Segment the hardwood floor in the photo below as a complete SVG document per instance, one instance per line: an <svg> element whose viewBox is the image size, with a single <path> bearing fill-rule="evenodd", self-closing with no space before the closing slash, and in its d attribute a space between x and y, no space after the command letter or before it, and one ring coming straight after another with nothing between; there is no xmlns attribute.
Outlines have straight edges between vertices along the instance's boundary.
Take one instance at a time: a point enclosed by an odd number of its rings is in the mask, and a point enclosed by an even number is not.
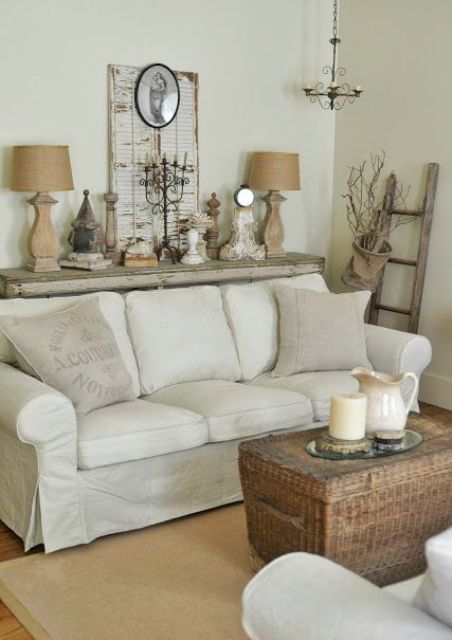
<svg viewBox="0 0 452 640"><path fill-rule="evenodd" d="M33 640L29 634L9 611L4 604L0 600L0 640ZM9 529L4 524L0 522L0 562L14 559L24 555L23 544L21 540Z"/></svg>
<svg viewBox="0 0 452 640"><path fill-rule="evenodd" d="M4 604L0 600L0 640L33 640L32 636L29 634L9 611ZM0 522L0 562L1 562L21 557L25 555L22 542L13 532ZM429 416L434 419L446 421L452 423L452 411L425 404L421 404L421 411L422 415ZM35 552L41 552L38 548Z"/></svg>

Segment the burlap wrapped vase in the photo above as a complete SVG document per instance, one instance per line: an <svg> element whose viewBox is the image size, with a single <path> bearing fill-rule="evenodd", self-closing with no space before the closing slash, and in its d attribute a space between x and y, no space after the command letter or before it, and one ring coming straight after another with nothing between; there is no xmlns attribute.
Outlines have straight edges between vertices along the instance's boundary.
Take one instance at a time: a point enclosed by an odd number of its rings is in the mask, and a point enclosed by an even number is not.
<svg viewBox="0 0 452 640"><path fill-rule="evenodd" d="M345 268L342 275L343 282L354 289L375 291L378 284L381 272L392 254L392 247L386 240L382 243L380 252L375 252L369 251L360 246L359 239L354 241L352 246L353 254Z"/></svg>

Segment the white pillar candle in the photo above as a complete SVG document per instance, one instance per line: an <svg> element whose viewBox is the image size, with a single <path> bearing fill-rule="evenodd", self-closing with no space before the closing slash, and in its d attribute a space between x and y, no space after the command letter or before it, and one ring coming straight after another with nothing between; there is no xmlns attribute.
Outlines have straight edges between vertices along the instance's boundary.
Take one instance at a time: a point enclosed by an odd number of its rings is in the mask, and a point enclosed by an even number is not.
<svg viewBox="0 0 452 640"><path fill-rule="evenodd" d="M331 398L331 408L329 430L329 435L337 439L344 440L358 440L364 438L365 433L367 402L367 396L362 393L351 393L336 395Z"/></svg>

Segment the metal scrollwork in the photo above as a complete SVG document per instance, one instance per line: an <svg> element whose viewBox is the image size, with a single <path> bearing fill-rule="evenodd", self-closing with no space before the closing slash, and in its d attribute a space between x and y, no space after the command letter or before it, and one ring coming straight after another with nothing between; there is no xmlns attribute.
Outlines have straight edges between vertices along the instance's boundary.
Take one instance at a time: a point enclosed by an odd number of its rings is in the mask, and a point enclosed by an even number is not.
<svg viewBox="0 0 452 640"><path fill-rule="evenodd" d="M168 253L173 263L180 259L179 224L178 227L178 247L171 245L168 235L168 213L172 211L178 215L179 205L183 198L185 186L189 184L190 180L186 174L189 170L185 159L183 165L178 164L177 159L172 162L167 161L165 154L162 159L154 160L144 166L145 178L140 179L140 185L145 187L145 194L147 202L151 205L152 214L163 220L163 236L160 240L156 251L159 259Z"/></svg>

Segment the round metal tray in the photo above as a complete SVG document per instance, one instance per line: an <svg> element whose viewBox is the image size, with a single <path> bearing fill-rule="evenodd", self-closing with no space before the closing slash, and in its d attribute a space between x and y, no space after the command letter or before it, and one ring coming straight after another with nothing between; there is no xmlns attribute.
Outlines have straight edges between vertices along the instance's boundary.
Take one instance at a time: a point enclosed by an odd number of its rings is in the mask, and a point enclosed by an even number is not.
<svg viewBox="0 0 452 640"><path fill-rule="evenodd" d="M316 448L316 441L314 440L307 445L306 449L309 454L315 457L333 460L345 460L364 459L386 457L400 454L410 450L416 447L421 443L423 439L421 435L414 431L406 429L404 433L404 437L400 449L391 451L381 451L376 449L373 445L373 438L369 438L372 444L371 448L369 452L361 452L343 455L328 451L318 451Z"/></svg>

